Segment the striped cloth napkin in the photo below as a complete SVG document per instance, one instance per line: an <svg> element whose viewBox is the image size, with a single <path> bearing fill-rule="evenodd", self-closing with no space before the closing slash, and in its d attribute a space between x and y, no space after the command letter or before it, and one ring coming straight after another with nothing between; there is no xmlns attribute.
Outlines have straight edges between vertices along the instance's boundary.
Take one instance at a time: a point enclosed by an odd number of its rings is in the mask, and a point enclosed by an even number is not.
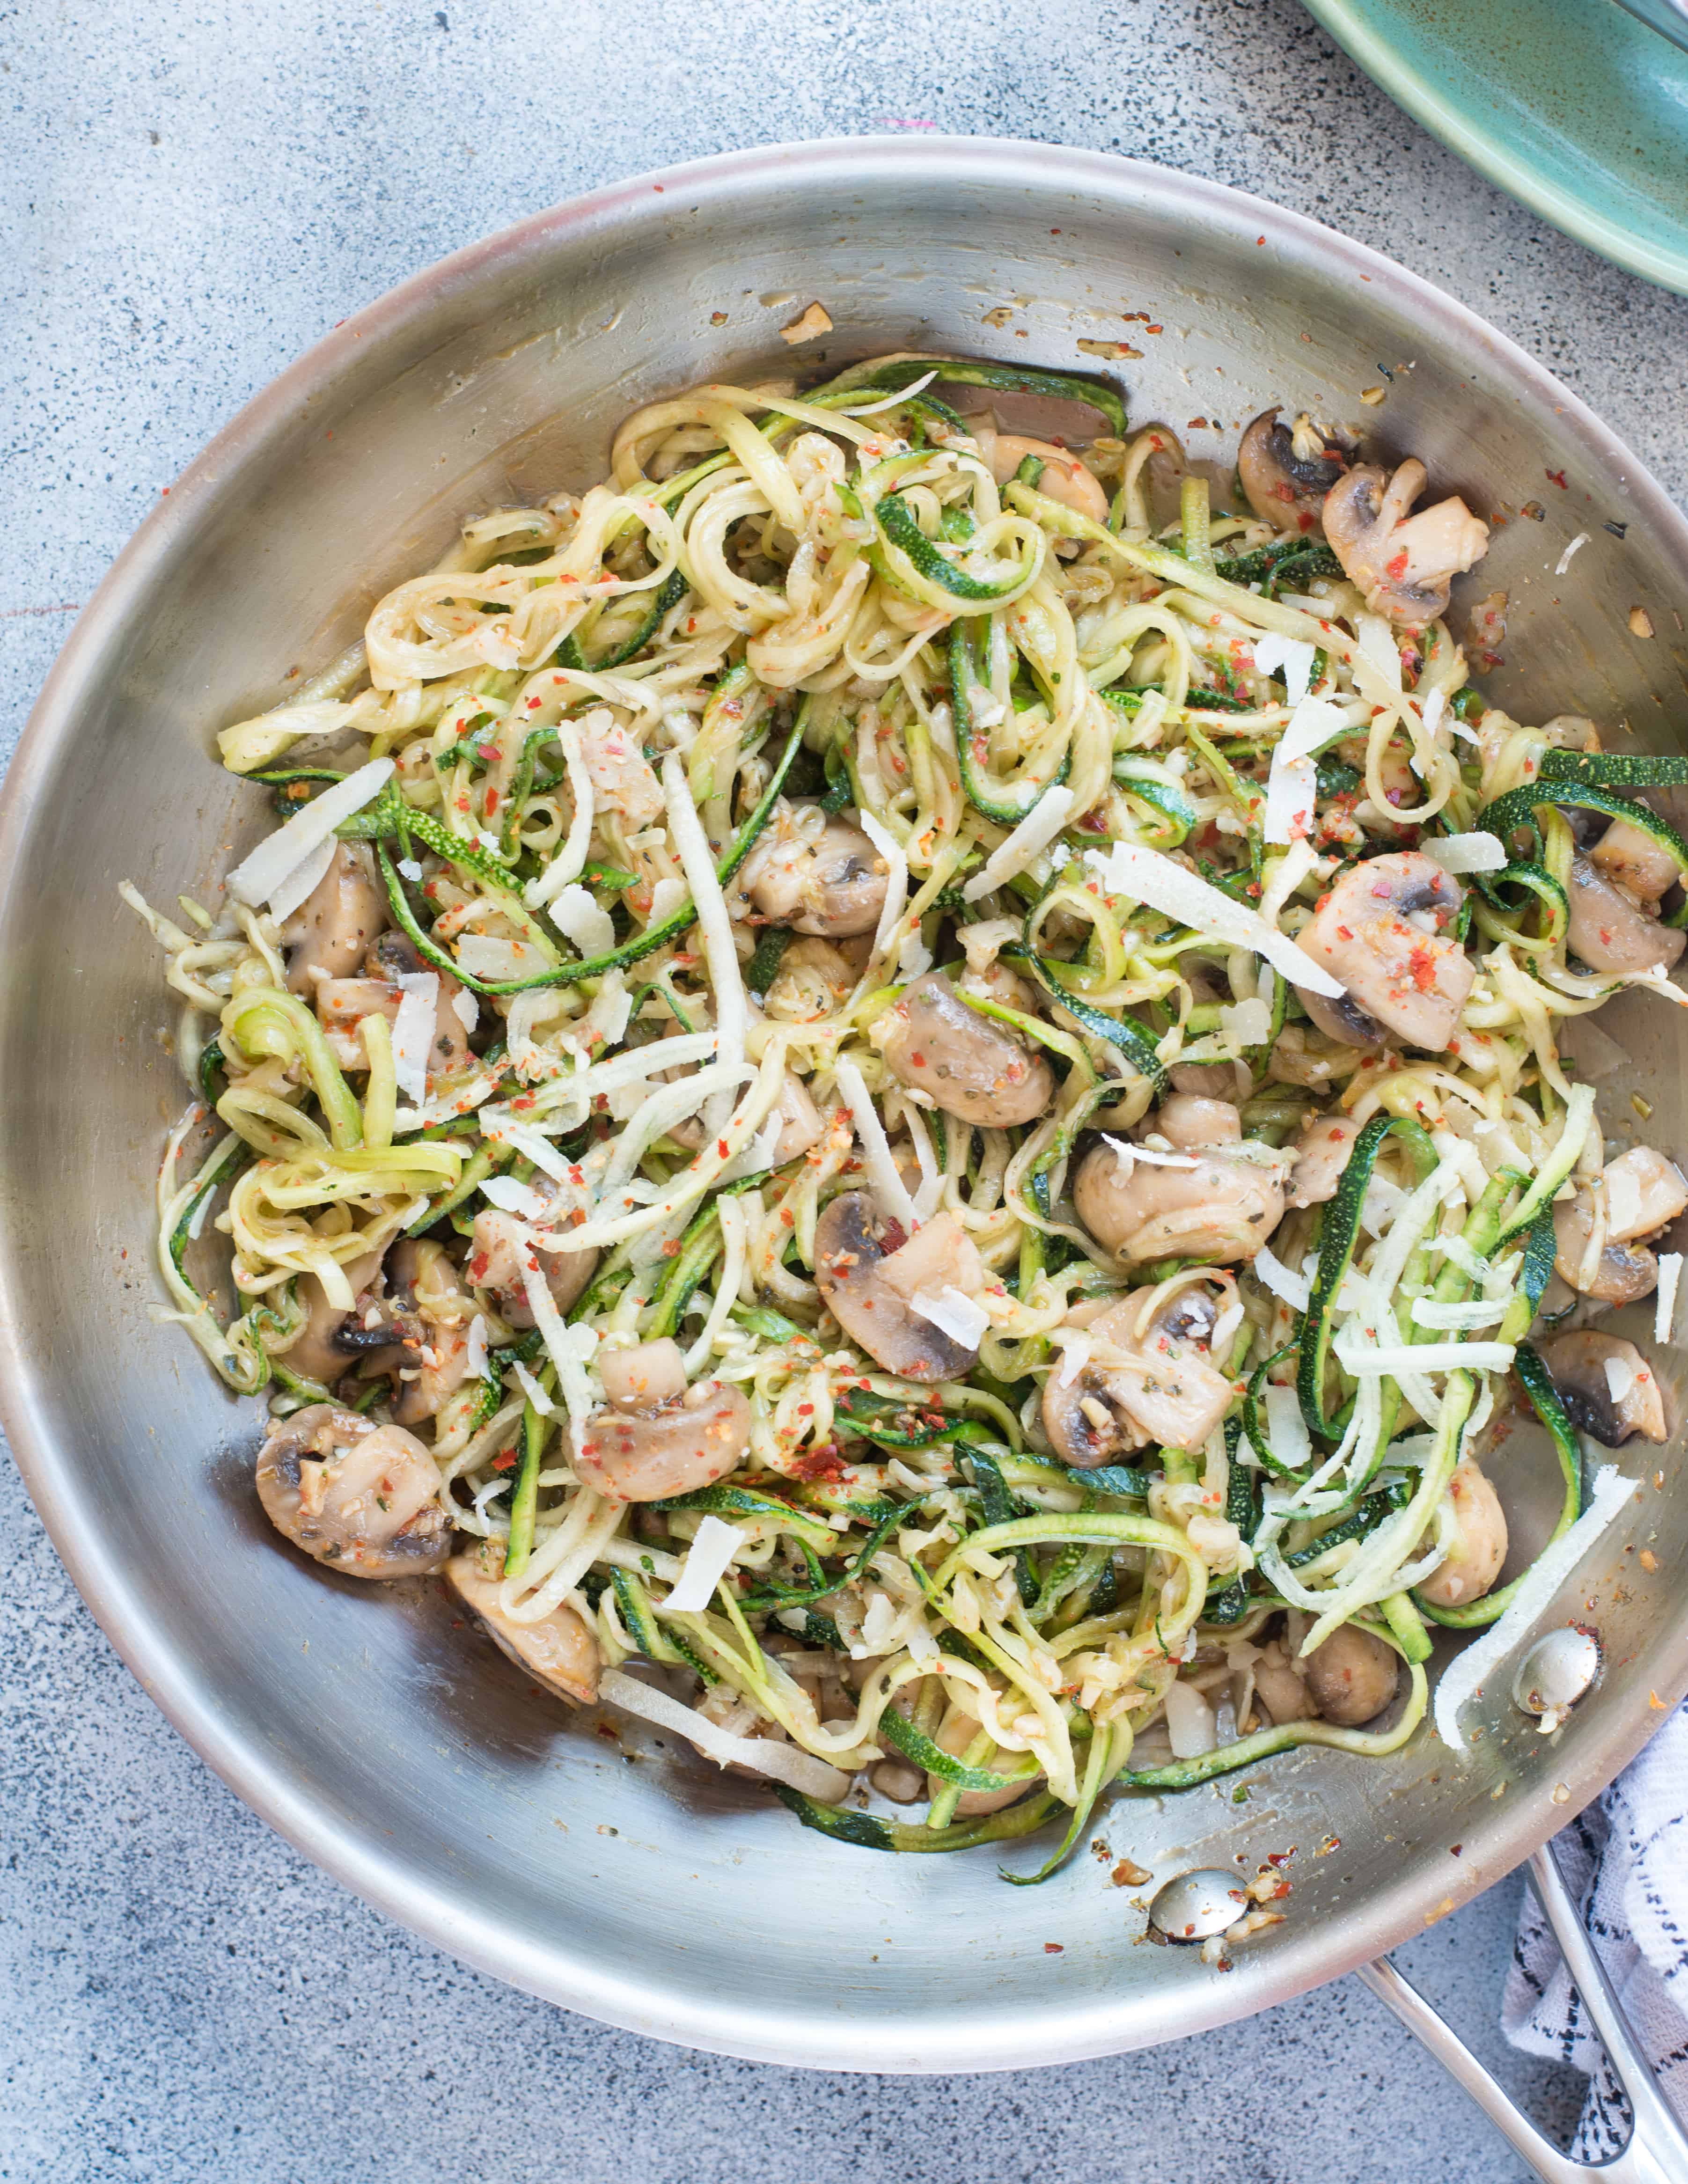
<svg viewBox="0 0 1688 2184"><path fill-rule="evenodd" d="M1556 1839L1563 1875L1636 2036L1678 2115L1688 2125L1688 1706L1664 1723L1627 1771ZM1502 2027L1510 2042L1522 2050L1567 2063L1589 2076L1588 2092L1571 2153L1578 2159L1597 2164L1615 2156L1628 2138L1629 2109L1599 2040L1568 1979L1556 1943L1532 1892L1526 1891L1503 2000Z"/></svg>

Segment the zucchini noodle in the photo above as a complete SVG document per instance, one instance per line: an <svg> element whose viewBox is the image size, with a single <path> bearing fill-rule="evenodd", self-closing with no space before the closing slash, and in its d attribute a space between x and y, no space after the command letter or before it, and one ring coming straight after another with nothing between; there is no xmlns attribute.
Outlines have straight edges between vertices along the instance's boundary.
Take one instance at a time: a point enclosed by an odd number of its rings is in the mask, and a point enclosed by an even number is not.
<svg viewBox="0 0 1688 2184"><path fill-rule="evenodd" d="M1471 1629L1533 1597L1505 1561L1508 1418L1533 1412L1561 1462L1563 1538L1583 1509L1578 1434L1663 1435L1646 1360L1594 1319L1657 1281L1654 1243L1688 1195L1664 1155L1609 1150L1564 1030L1630 984L1663 990L1683 944L1688 846L1636 792L1688 781L1680 761L1605 753L1591 722L1517 723L1471 686L1446 602L1487 534L1457 500L1429 511L1452 559L1368 531L1358 450L1270 411L1245 434L1234 493L1193 476L1166 426L1131 431L1111 386L1028 370L914 356L877 359L821 387L709 386L641 410L616 435L609 482L469 521L448 555L377 603L363 641L287 705L220 733L222 760L271 800L273 898L167 915L121 889L161 948L195 1098L169 1138L157 1185L158 1261L170 1310L232 1390L270 1400L257 1487L274 1522L326 1567L370 1579L442 1572L530 1676L577 1703L606 1694L772 1785L805 1825L879 1851L956 1850L1061 1824L1056 1870L1104 1794L1185 1788L1306 1743L1378 1759L1420 1732L1432 1623ZM1028 439L1004 415L1028 391L1069 405L1070 440ZM313 800L367 766L313 828Z"/></svg>

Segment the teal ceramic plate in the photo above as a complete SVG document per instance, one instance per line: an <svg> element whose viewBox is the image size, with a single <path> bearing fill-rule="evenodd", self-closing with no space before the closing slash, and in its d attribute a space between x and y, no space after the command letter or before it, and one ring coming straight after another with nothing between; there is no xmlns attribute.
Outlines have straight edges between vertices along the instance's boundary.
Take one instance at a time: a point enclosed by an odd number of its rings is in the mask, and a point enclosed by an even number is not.
<svg viewBox="0 0 1688 2184"><path fill-rule="evenodd" d="M1396 101L1487 177L1578 239L1626 269L1679 292L1688 292L1688 53L1608 0L1306 0L1311 13Z"/></svg>

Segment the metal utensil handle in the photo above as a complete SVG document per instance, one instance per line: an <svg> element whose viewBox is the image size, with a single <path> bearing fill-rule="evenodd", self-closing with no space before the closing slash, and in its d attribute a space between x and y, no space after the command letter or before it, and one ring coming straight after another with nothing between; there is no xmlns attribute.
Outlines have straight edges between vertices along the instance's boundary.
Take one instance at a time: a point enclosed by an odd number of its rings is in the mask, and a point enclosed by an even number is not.
<svg viewBox="0 0 1688 2184"><path fill-rule="evenodd" d="M1624 2153L1602 2165L1585 2164L1558 2151L1524 2115L1496 2080L1386 1957L1361 1967L1358 1975L1480 2106L1545 2184L1680 2184L1688 2178L1688 2137L1661 2092L1585 1930L1549 1843L1529 1861L1532 1882L1559 1945L1568 1970L1629 2100L1635 2123Z"/></svg>

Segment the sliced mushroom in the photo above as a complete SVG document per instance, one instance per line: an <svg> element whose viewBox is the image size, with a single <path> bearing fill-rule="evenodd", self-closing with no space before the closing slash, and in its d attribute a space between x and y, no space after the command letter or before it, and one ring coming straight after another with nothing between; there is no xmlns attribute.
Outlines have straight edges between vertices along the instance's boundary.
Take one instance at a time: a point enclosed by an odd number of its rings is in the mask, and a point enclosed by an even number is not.
<svg viewBox="0 0 1688 2184"><path fill-rule="evenodd" d="M581 1479L611 1500L643 1503L693 1492L714 1484L736 1468L749 1448L752 1412L742 1390L713 1379L688 1386L682 1353L671 1338L604 1353L599 1369L610 1402L587 1418L577 1439L574 1466Z"/></svg>
<svg viewBox="0 0 1688 2184"><path fill-rule="evenodd" d="M933 970L905 986L877 1034L886 1064L903 1084L927 1092L940 1109L978 1127L1006 1128L1031 1121L1043 1112L1053 1096L1055 1077L1047 1059L1002 1024L968 1006L940 973Z"/></svg>
<svg viewBox="0 0 1688 2184"><path fill-rule="evenodd" d="M1386 481L1383 469L1366 465L1352 469L1336 484L1323 503L1323 517L1327 538L1369 608L1402 625L1421 626L1439 618L1447 607L1452 576L1470 569L1487 549L1488 527L1455 495L1409 517L1407 512L1424 488L1428 472L1417 459L1409 459Z"/></svg>
<svg viewBox="0 0 1688 2184"><path fill-rule="evenodd" d="M1307 1125L1295 1145L1296 1163L1290 1177L1289 1206L1297 1210L1327 1202L1334 1195L1362 1126L1345 1116L1323 1114Z"/></svg>
<svg viewBox="0 0 1688 2184"><path fill-rule="evenodd" d="M474 1301L457 1286L456 1269L439 1244L404 1239L394 1246L387 1262L388 1295L403 1349L378 1357L375 1362L394 1373L394 1419L409 1427L432 1418L462 1384L468 1373L468 1330L475 1314Z"/></svg>
<svg viewBox="0 0 1688 2184"><path fill-rule="evenodd" d="M1342 1624L1310 1653L1301 1654L1298 1662L1310 1696L1320 1716L1337 1725L1356 1726L1371 1720L1389 1704L1396 1691L1399 1674L1399 1658L1386 1642L1353 1624ZM1293 1612L1288 1618L1291 1645L1298 1647L1310 1620Z"/></svg>
<svg viewBox="0 0 1688 2184"><path fill-rule="evenodd" d="M320 978L315 989L315 1007L331 1050L345 1072L366 1071L369 1059L359 1029L365 1017L381 1015L394 1026L404 998L399 978L432 972L402 933L385 933L366 953L360 975ZM426 1063L429 1075L447 1075L463 1067L470 1058L467 1033L456 1003L465 989L448 973L436 972L438 981L432 1041Z"/></svg>
<svg viewBox="0 0 1688 2184"><path fill-rule="evenodd" d="M1385 1028L1347 994L1334 998L1316 994L1307 989L1298 989L1298 997L1314 1026L1331 1039L1362 1051L1380 1052L1390 1044Z"/></svg>
<svg viewBox="0 0 1688 2184"><path fill-rule="evenodd" d="M872 932L877 925L889 884L887 861L862 831L838 816L827 817L817 833L810 832L803 815L819 812L816 806L782 806L760 849L754 856L741 885L764 918L805 934L834 939Z"/></svg>
<svg viewBox="0 0 1688 2184"><path fill-rule="evenodd" d="M1556 1335L1542 1346L1540 1354L1570 1422L1607 1446L1617 1449L1637 1434L1652 1441L1662 1442L1668 1437L1662 1395L1653 1370L1631 1341L1586 1328Z"/></svg>
<svg viewBox="0 0 1688 2184"><path fill-rule="evenodd" d="M1658 922L1600 873L1587 856L1573 856L1567 893L1569 905L1568 950L1593 971L1608 972L1642 972L1674 966L1688 944L1688 934Z"/></svg>
<svg viewBox="0 0 1688 2184"><path fill-rule="evenodd" d="M433 1457L421 1443L396 1425L377 1426L354 1412L326 1403L310 1406L276 1424L256 1459L256 1486L261 1503L277 1530L313 1557L348 1575L381 1581L432 1572L443 1566L449 1552L453 1524L440 1500L442 1478Z"/></svg>
<svg viewBox="0 0 1688 2184"><path fill-rule="evenodd" d="M1457 1464L1446 1491L1457 1526L1458 1539L1438 1568L1418 1587L1422 1596L1436 1606L1456 1608L1490 1591L1506 1560L1509 1535L1504 1511L1493 1485L1474 1460L1466 1459Z"/></svg>
<svg viewBox="0 0 1688 2184"><path fill-rule="evenodd" d="M963 1378L978 1363L978 1346L961 1343L915 1309L911 1298L923 1288L957 1285L955 1272L933 1263L931 1244L920 1240L939 1224L930 1222L910 1240L900 1223L882 1215L868 1193L854 1190L832 1200L820 1217L816 1233L816 1279L827 1307L848 1334L886 1370L913 1380L929 1383ZM892 1264L905 1250L915 1256L894 1272Z"/></svg>
<svg viewBox="0 0 1688 2184"><path fill-rule="evenodd" d="M1275 406L1256 417L1245 430L1238 451L1237 467L1245 495L1257 516L1277 529L1309 532L1317 526L1326 497L1339 482L1347 464L1344 450L1328 442L1304 419L1298 418L1295 429L1279 421L1279 409Z"/></svg>
<svg viewBox="0 0 1688 2184"><path fill-rule="evenodd" d="M510 1213L485 1206L475 1217L465 1276L473 1289L486 1293L499 1316L512 1328L531 1329L535 1323L526 1294L526 1274L530 1268L543 1271L551 1298L560 1312L565 1312L579 1299L597 1268L599 1254L594 1247L583 1251L531 1251L526 1240L531 1232Z"/></svg>
<svg viewBox="0 0 1688 2184"><path fill-rule="evenodd" d="M1593 1224L1593 1209L1588 1194L1579 1191L1573 1200L1555 1205L1556 1273L1581 1295L1613 1306L1631 1303L1654 1293L1657 1285L1657 1261L1653 1252L1643 1246L1617 1245L1607 1240L1591 1268L1586 1262Z"/></svg>
<svg viewBox="0 0 1688 2184"><path fill-rule="evenodd" d="M1006 1788L994 1791L963 1791L956 1801L955 1813L958 1819L978 1817L1002 1809L1026 1794L1043 1776L1031 1774ZM933 1740L943 1751L961 1759L981 1733L979 1720L957 1708L952 1708L935 1730ZM1006 1773L1022 1763L1017 1754L999 1754L995 1759L986 1763L989 1772ZM935 1797L945 1787L943 1778L933 1774L926 1778L928 1794Z"/></svg>
<svg viewBox="0 0 1688 2184"><path fill-rule="evenodd" d="M291 991L309 1000L319 978L341 978L354 970L387 923L387 902L376 875L372 855L367 844L337 843L330 866L318 886L281 928L281 939L290 950L287 978Z"/></svg>
<svg viewBox="0 0 1688 2184"><path fill-rule="evenodd" d="M382 1255L376 1251L345 1263L343 1270L354 1296L354 1308L342 1307L330 1301L320 1279L313 1274L302 1277L298 1285L298 1298L304 1311L304 1326L296 1340L278 1355L288 1372L330 1387L346 1371L362 1345L343 1343L338 1339L355 1312L355 1300L377 1281Z"/></svg>
<svg viewBox="0 0 1688 2184"><path fill-rule="evenodd" d="M1010 482L1028 457L1043 463L1044 470L1036 488L1039 493L1097 523L1106 524L1111 506L1105 489L1087 465L1065 448L1050 442L997 431L992 421L968 418L967 422L985 462L999 487Z"/></svg>
<svg viewBox="0 0 1688 2184"><path fill-rule="evenodd" d="M1451 931L1464 898L1458 883L1421 852L1406 850L1369 859L1351 868L1321 900L1312 922L1298 937L1299 946L1345 986L1350 1000L1390 1034L1412 1047L1440 1053L1453 1035L1475 977L1475 966ZM1348 1035L1314 1017L1339 1039Z"/></svg>
<svg viewBox="0 0 1688 2184"><path fill-rule="evenodd" d="M1213 1365L1205 1341L1215 1322L1206 1292L1183 1292L1139 1335L1141 1296L1127 1296L1088 1324L1092 1354L1071 1378L1059 1366L1045 1382L1040 1415L1050 1444L1063 1462L1082 1470L1105 1465L1148 1443L1189 1451L1201 1448L1231 1407L1236 1391L1231 1379Z"/></svg>
<svg viewBox="0 0 1688 2184"><path fill-rule="evenodd" d="M1136 1159L1106 1141L1085 1154L1076 1171L1072 1195L1080 1222L1095 1240L1128 1268L1171 1257L1226 1265L1251 1260L1276 1228L1285 1208L1285 1190L1280 1169L1219 1150L1178 1156L1189 1165L1169 1166Z"/></svg>
<svg viewBox="0 0 1688 2184"><path fill-rule="evenodd" d="M1681 882L1682 873L1675 857L1652 835L1642 828L1618 819L1607 827L1590 851L1589 861L1609 881L1647 902L1657 905L1671 888Z"/></svg>
<svg viewBox="0 0 1688 2184"><path fill-rule="evenodd" d="M565 1603L534 1621L518 1621L504 1613L500 1603L501 1574L495 1558L484 1547L454 1556L445 1564L444 1575L456 1594L478 1618L495 1645L516 1665L571 1704L588 1704L597 1697L600 1655L594 1635L578 1613Z"/></svg>

